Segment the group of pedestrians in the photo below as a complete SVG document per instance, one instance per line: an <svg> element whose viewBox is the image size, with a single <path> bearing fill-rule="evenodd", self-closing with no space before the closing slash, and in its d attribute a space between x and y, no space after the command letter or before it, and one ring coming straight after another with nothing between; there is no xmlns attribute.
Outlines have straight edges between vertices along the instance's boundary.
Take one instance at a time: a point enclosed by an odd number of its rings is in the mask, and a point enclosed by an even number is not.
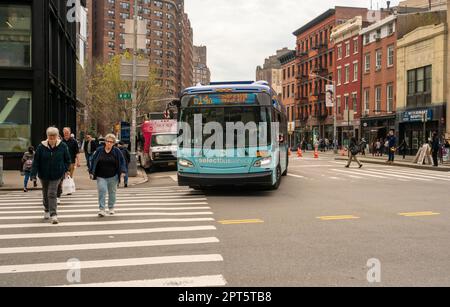
<svg viewBox="0 0 450 307"><path fill-rule="evenodd" d="M51 220L52 224L58 224L57 206L61 203L60 198L62 194L64 180L70 177L73 179L76 168L80 167L80 146L68 127L63 129L63 137L60 137L59 129L50 126L46 132L47 139L42 141L36 149L32 147L22 156L22 170L24 177L24 192L28 192L28 184L30 180L37 186L38 177L42 186L44 213L44 220ZM130 154L125 144L121 142L118 145L115 134L108 134L105 138L105 142L101 144L94 140L91 134L87 134L82 146L86 159L89 175L92 180L96 180L97 185L99 209L98 217L106 217L106 196L108 196L108 215L115 215L116 191L122 180L125 186L128 187L128 166L130 162Z"/></svg>

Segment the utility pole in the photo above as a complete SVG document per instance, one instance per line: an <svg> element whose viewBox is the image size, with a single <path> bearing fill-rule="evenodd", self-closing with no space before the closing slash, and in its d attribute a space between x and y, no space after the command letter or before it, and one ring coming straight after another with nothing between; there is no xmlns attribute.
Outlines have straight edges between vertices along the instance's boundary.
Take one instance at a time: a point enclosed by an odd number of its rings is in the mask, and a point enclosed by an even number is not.
<svg viewBox="0 0 450 307"><path fill-rule="evenodd" d="M136 143L137 109L137 90L136 86L137 64L137 55L138 51L137 47L138 41L137 43L138 35L137 37L138 25L138 0L134 0L134 26L133 61L132 87L132 116L131 121L132 121L130 134L131 148L131 156L129 168L129 177L136 177L137 175Z"/></svg>

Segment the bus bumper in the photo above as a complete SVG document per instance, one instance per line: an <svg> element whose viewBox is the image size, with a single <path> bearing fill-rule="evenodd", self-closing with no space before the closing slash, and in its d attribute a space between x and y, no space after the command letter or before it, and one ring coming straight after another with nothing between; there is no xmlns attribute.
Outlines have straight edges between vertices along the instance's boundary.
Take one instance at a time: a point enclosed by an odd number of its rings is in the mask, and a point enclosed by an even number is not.
<svg viewBox="0 0 450 307"><path fill-rule="evenodd" d="M268 171L266 172L257 173L241 174L200 174L178 173L178 182L179 186L202 186L206 187L211 186L240 186L249 185L268 186L272 186L272 171Z"/></svg>

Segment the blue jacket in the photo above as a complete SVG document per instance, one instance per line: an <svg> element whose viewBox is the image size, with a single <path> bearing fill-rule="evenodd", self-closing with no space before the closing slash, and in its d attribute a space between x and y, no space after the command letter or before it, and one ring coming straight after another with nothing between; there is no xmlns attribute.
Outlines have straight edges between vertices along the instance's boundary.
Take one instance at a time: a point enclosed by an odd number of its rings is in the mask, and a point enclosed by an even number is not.
<svg viewBox="0 0 450 307"><path fill-rule="evenodd" d="M389 144L389 148L396 147L397 141L396 137L394 136L389 136L388 139Z"/></svg>
<svg viewBox="0 0 450 307"><path fill-rule="evenodd" d="M37 148L33 162L31 173L31 178L36 178L36 176L43 180L51 180L49 181L59 180L64 177L65 173L69 170L71 159L67 145L63 141L58 140L56 146L53 150L48 146L48 141L43 141Z"/></svg>
<svg viewBox="0 0 450 307"><path fill-rule="evenodd" d="M116 174L119 178L120 181L120 175L123 174L127 173L127 168L125 160L122 153L118 148L114 147L113 146L112 151L112 152L118 162L117 165ZM89 173L93 175L94 179L98 178L97 177L96 172L97 166L99 159L100 155L104 150L105 148L106 147L102 146L97 149L93 155L91 164L90 165Z"/></svg>

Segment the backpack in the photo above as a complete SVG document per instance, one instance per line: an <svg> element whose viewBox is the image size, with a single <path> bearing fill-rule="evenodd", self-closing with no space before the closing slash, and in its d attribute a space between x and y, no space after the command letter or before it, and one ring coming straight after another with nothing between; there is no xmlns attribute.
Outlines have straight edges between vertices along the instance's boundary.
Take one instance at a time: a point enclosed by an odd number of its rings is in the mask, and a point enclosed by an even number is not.
<svg viewBox="0 0 450 307"><path fill-rule="evenodd" d="M356 155L361 151L360 146L356 145L353 145L350 149L350 151L352 155Z"/></svg>

